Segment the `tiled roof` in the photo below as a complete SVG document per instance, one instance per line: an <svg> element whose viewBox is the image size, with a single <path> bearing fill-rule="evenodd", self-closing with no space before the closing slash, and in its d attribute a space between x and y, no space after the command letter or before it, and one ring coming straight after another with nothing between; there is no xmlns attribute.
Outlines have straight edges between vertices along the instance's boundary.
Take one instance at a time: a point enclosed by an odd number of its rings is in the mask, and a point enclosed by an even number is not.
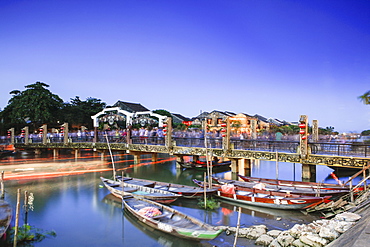
<svg viewBox="0 0 370 247"><path fill-rule="evenodd" d="M149 111L149 109L148 109L140 104L141 103L134 103L128 102L118 101L112 106L115 107L119 107L124 110L131 112L140 112Z"/></svg>

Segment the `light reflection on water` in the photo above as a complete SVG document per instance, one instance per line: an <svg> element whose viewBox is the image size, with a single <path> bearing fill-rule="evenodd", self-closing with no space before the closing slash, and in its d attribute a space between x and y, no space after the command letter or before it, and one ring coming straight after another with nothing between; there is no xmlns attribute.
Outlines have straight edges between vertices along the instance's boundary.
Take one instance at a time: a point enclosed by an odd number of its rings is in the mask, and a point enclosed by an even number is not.
<svg viewBox="0 0 370 247"><path fill-rule="evenodd" d="M31 225L47 230L56 230L57 238L47 239L34 246L177 246L232 246L234 240L232 236L227 236L223 233L213 241L194 242L177 238L161 232L155 231L140 224L122 213L120 201L109 193L105 188L101 188L100 176L111 177L112 164L109 159L101 160L100 156L92 156L91 153L85 153L82 158L76 159L62 156L58 159L47 157L35 158L31 156L13 157L2 161L1 165L17 165L17 167L37 167L32 171L27 170L14 172L15 167L9 168L3 167L7 175L15 175L20 176L32 173L55 172L65 176L56 176L51 178L15 179L5 181L6 198L12 205L16 205L16 192L18 188L33 193L35 197L34 204L34 211L29 212L28 221ZM203 180L203 172L177 169L173 158L163 155L159 155L159 162L152 164L150 156L142 156L141 164L134 166L132 155L115 155L115 166L118 174L123 172L125 176L130 176L174 183L193 185L192 179ZM269 229L288 229L296 223L300 224L316 220L318 216L310 215L306 216L298 211L289 211L268 209L243 205L241 219L242 227L258 224L265 224ZM198 208L196 200L181 199L172 204L172 207L184 212L213 225L226 225L235 226L237 221L237 214L238 206L229 202L220 202L220 208L213 211L206 211ZM252 166L252 175L269 178L276 178L275 162L262 161ZM300 180L300 165L296 163L295 174L291 163L279 163L279 178ZM328 176L332 169L322 166L317 166L317 181L336 183L333 179ZM252 242L237 240L240 246L253 246ZM229 172L220 172L217 176L228 176ZM25 221L22 212L21 224ZM85 173L78 173L83 169ZM79 175L72 175L75 171ZM44 164L39 166L35 164Z"/></svg>

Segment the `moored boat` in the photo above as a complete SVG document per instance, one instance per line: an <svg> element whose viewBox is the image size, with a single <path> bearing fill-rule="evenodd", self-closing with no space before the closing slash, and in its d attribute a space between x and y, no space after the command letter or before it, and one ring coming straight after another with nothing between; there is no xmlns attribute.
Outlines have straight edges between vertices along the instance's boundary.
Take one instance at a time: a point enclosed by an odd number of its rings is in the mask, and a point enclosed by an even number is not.
<svg viewBox="0 0 370 247"><path fill-rule="evenodd" d="M339 184L319 183L313 182L293 181L289 180L271 179L264 178L250 177L239 175L238 175L241 179L247 182L259 183L263 183L275 185L290 186L295 187L310 188L314 188L314 189L318 188L328 190L349 190L349 186L343 186Z"/></svg>
<svg viewBox="0 0 370 247"><path fill-rule="evenodd" d="M222 199L228 200L249 205L266 207L269 208L292 210L303 209L311 207L322 203L327 201L331 196L320 197L304 196L287 193L269 191L252 188L237 187L232 184L226 184L218 186L217 196ZM203 182L196 180L195 181L199 186L203 186Z"/></svg>
<svg viewBox="0 0 370 247"><path fill-rule="evenodd" d="M249 182L233 180L226 179L215 177L211 178L219 184L232 184L238 187L251 188L255 188L264 190L268 191L279 192L294 194L305 196L341 196L350 192L346 189L342 189L330 190L312 186L312 187L291 186L281 185L276 184L276 185L260 182Z"/></svg>
<svg viewBox="0 0 370 247"><path fill-rule="evenodd" d="M217 237L222 231L214 229L214 227L172 208L146 199L134 197L122 197L124 208L141 222L153 228L178 237L196 240L211 240Z"/></svg>
<svg viewBox="0 0 370 247"><path fill-rule="evenodd" d="M12 209L11 205L7 202L3 200L0 200L0 238L4 235L10 224L12 217Z"/></svg>
<svg viewBox="0 0 370 247"><path fill-rule="evenodd" d="M188 169L206 170L207 169L207 165L206 162L185 162L177 161L177 164L183 168ZM211 165L212 169L229 169L230 165L231 165L231 161L227 161L223 162L212 162Z"/></svg>
<svg viewBox="0 0 370 247"><path fill-rule="evenodd" d="M154 188L142 186L135 184L130 184L101 177L101 179L106 188L115 196L120 198L123 196L132 194L133 195L142 197L146 199L155 201L161 203L168 204L173 202L182 196L168 191L159 190Z"/></svg>
<svg viewBox="0 0 370 247"><path fill-rule="evenodd" d="M182 195L183 198L193 199L197 199L203 197L205 192L207 196L209 196L214 194L217 192L217 188L209 189L205 190L199 187L170 183L150 180L127 177L125 177L117 176L117 179L125 182L128 183L136 184L140 182L141 183L146 183L150 184L156 189L172 192L173 193Z"/></svg>

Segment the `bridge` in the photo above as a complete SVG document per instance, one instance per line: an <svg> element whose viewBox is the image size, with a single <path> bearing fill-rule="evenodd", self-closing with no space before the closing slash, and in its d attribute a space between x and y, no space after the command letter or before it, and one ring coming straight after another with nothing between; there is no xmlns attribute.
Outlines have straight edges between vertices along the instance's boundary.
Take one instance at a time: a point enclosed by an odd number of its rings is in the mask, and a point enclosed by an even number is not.
<svg viewBox="0 0 370 247"><path fill-rule="evenodd" d="M296 163L302 164L302 179L309 180L315 178L316 170L316 165L324 165L332 167L361 169L370 163L370 144L357 143L351 142L346 143L311 141L307 141L307 125L303 126L299 136L299 140L290 141L284 140L242 139L230 137L227 124L223 135L215 138L205 135L205 137L184 137L173 135L170 118L164 126L165 137L146 137L132 136L129 130L126 136L111 135L95 130L93 134L80 136L68 133L68 123L65 123L63 136L54 136L47 134L47 126L43 124L41 134L34 136L29 135L28 128L24 128L21 135L15 136L11 128L9 136L0 140L14 145L17 150L34 150L38 152L51 149L56 157L61 149L72 149L78 158L79 151L87 149L100 152L103 157L109 148L113 151L120 151L132 154L136 163L140 162L140 155L145 154L152 154L152 160L156 161L158 153L164 153L176 156L179 161L183 161L185 156L192 156L193 160L197 160L201 156L212 156L232 160L232 172L250 175L251 160L261 160Z"/></svg>

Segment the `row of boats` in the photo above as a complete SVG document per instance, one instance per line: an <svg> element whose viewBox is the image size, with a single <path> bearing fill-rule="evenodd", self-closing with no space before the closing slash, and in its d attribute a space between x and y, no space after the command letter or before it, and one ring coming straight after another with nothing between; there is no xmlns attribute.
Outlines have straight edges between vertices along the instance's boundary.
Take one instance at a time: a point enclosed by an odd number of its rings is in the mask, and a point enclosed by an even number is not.
<svg viewBox="0 0 370 247"><path fill-rule="evenodd" d="M171 234L179 237L203 240L209 240L218 236L222 232L209 225L164 204L169 204L180 198L197 199L205 196L214 196L233 202L256 206L269 208L291 210L305 209L328 201L334 197L340 196L350 192L350 187L332 184L304 182L299 182L280 180L264 179L242 176L238 176L244 181L221 179L223 178L212 177L213 181L212 185L197 180L193 180L196 186L191 186L127 177L117 176L115 180L104 178L101 179L106 188L115 196L121 198L125 209L128 211L140 221L154 228Z"/></svg>

